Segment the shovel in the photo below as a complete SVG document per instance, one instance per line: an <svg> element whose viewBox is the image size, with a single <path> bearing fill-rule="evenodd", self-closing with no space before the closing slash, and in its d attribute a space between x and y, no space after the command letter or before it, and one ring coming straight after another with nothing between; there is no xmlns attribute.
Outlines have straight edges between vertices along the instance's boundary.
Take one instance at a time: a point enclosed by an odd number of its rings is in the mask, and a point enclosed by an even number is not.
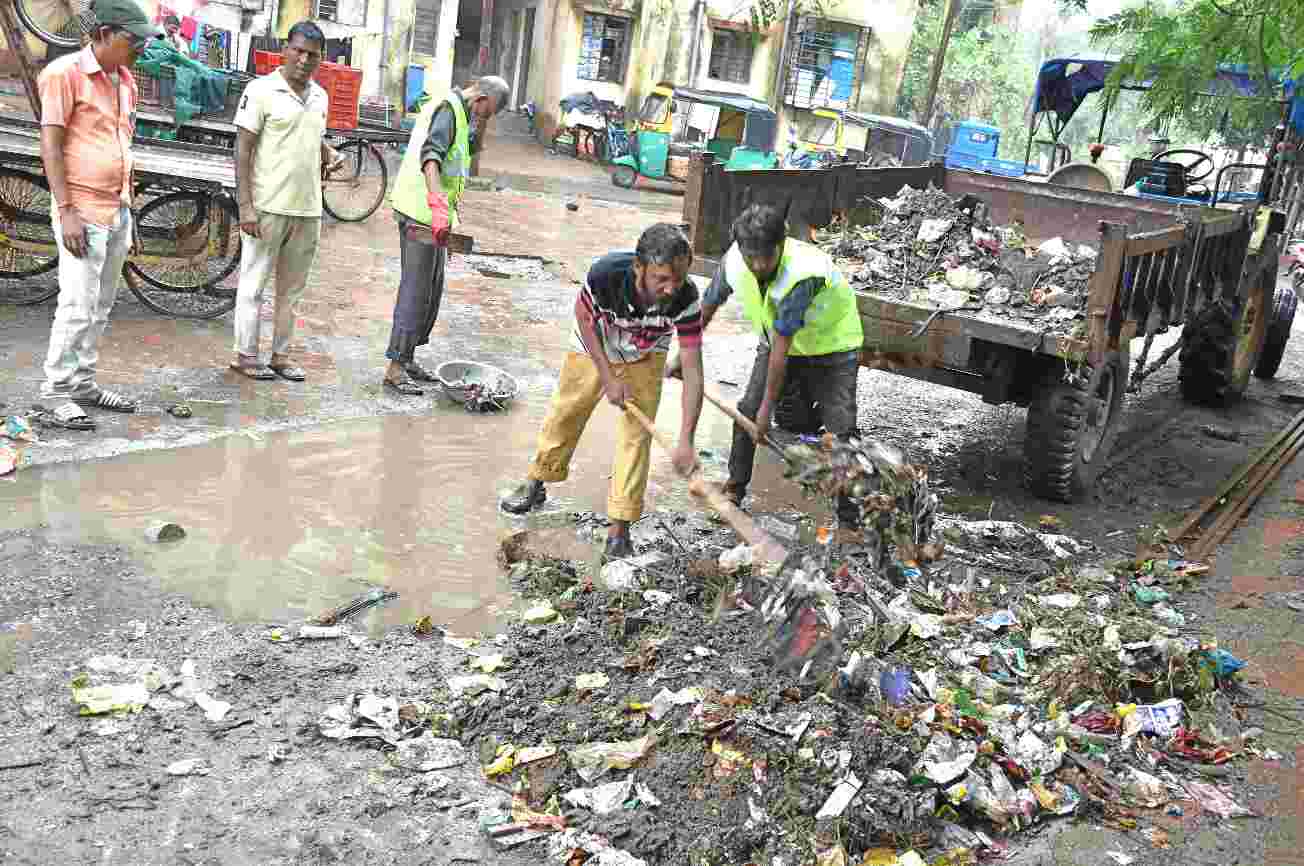
<svg viewBox="0 0 1304 866"><path fill-rule="evenodd" d="M704 395L706 399L722 411L754 438L756 434L756 427L755 422L745 416L734 406L728 403L711 389L704 387ZM784 450L768 432L763 440L764 444L780 457L789 462Z"/></svg>
<svg viewBox="0 0 1304 866"><path fill-rule="evenodd" d="M701 474L700 466L696 466L688 478L690 494L696 499L704 501L720 515L754 549L757 556L775 563L781 563L787 558L787 551L754 522L752 518L732 503L717 485L709 483ZM674 451L674 444L656 428L652 421L632 403L626 403L624 409L632 417L666 450Z"/></svg>

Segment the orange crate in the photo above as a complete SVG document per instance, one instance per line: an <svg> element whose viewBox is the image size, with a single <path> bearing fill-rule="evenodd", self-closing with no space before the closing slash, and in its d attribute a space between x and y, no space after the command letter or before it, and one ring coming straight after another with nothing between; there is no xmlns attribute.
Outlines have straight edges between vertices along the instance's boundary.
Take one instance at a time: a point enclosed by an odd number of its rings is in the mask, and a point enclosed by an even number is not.
<svg viewBox="0 0 1304 866"><path fill-rule="evenodd" d="M358 125L359 104L361 92L362 71L342 64L322 62L313 79L326 90L329 101L327 127L333 129L355 129ZM284 59L280 53L255 51L255 68L258 75L266 75L280 66Z"/></svg>

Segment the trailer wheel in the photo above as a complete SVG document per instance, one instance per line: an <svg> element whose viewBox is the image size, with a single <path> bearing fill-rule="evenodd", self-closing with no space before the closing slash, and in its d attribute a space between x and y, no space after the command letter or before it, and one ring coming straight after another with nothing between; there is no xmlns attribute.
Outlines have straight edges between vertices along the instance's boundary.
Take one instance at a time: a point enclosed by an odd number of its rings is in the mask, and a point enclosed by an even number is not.
<svg viewBox="0 0 1304 866"><path fill-rule="evenodd" d="M1061 374L1040 388L1028 409L1025 445L1025 461L1028 486L1036 495L1059 501L1069 502L1082 497L1090 491L1104 466L1117 432L1126 382L1127 361L1121 352L1111 352L1097 369L1083 368L1082 375L1073 381L1066 381Z"/></svg>
<svg viewBox="0 0 1304 866"><path fill-rule="evenodd" d="M619 165L615 167L612 176L612 181L616 186L628 189L632 189L635 185L637 178L637 172L631 167L624 165Z"/></svg>
<svg viewBox="0 0 1304 866"><path fill-rule="evenodd" d="M1270 379L1275 376L1283 359L1286 345L1290 337L1296 310L1298 296L1296 286L1279 284L1275 292L1272 312L1268 325L1263 348L1254 371L1257 378ZM1304 271L1296 271L1294 282L1297 286Z"/></svg>
<svg viewBox="0 0 1304 866"><path fill-rule="evenodd" d="M1270 311L1268 281L1260 278L1252 287L1247 297L1232 304L1222 300L1213 303L1188 324L1184 344L1179 355L1180 365L1179 377L1183 398L1194 403L1220 407L1238 400L1244 393L1264 347Z"/></svg>

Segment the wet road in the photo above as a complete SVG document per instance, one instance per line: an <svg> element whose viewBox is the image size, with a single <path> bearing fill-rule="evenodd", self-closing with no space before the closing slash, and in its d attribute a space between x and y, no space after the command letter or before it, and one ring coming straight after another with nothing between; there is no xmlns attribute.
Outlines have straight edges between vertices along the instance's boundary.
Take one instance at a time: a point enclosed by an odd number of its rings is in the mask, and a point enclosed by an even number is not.
<svg viewBox="0 0 1304 866"><path fill-rule="evenodd" d="M284 620L315 612L377 583L392 586L404 595L378 625L428 614L465 631L485 627L510 597L493 557L498 529L516 524L495 509L498 496L522 478L567 345L576 280L596 254L630 245L653 220L677 220L674 198L651 207L589 200L572 213L560 197L512 192L470 193L467 226L481 250L543 258L454 257L433 344L418 355L427 366L467 357L498 365L519 379L525 391L507 414L472 417L440 397L396 398L378 388L399 261L392 217L382 210L364 224L329 224L301 313L297 356L310 373L307 384L249 382L228 371L231 321L192 322L160 318L124 294L101 350L102 381L144 400L137 416L104 415L95 434L52 431L29 454L34 464L0 483L0 528L48 526L63 539L125 543L167 584L239 621ZM1214 412L1187 406L1176 396L1174 363L1128 400L1113 468L1093 500L1066 507L1030 498L1020 483L1024 411L984 405L977 396L865 370L860 381L861 429L930 464L949 511L1031 521L1051 511L1070 531L1126 552L1139 524L1169 519L1202 497L1243 460L1251 443L1282 424L1290 410L1273 395L1297 387L1299 353L1291 353L1277 383L1254 383L1251 398L1233 410ZM51 305L0 308L0 400L21 408L36 400ZM569 511L603 511L616 412L605 406L595 416L573 467L572 481L554 488L547 512L530 525L560 524ZM750 368L754 342L736 308L724 308L706 343L707 375L727 395L737 396ZM753 492L761 510L808 505L763 451ZM729 448L729 422L708 404L697 440L718 475ZM657 448L648 507L672 510L688 503ZM191 536L175 549L145 545L141 531L154 518L180 522ZM679 385L669 384L658 422L666 432L678 429ZM1204 422L1244 427L1245 442L1221 442L1200 434ZM194 418L175 419L164 410L176 401L190 404ZM575 544L573 531L556 528L558 545Z"/></svg>

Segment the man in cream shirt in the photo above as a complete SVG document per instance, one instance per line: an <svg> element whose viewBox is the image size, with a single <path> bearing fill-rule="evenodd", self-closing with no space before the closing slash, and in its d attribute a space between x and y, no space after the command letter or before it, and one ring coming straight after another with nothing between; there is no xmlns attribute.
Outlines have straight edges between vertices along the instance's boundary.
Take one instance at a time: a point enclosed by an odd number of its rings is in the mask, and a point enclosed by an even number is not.
<svg viewBox="0 0 1304 866"><path fill-rule="evenodd" d="M303 294L319 243L322 206L322 166L334 171L343 160L324 143L329 102L327 93L311 79L320 64L326 40L319 26L304 20L290 29L282 67L247 84L234 121L238 129L237 176L242 244L241 268L235 315L235 356L231 369L252 379L303 381L307 374L289 358L289 349L294 334L295 308ZM273 338L270 362L264 365L258 356L261 332L260 313L266 286L275 277Z"/></svg>

